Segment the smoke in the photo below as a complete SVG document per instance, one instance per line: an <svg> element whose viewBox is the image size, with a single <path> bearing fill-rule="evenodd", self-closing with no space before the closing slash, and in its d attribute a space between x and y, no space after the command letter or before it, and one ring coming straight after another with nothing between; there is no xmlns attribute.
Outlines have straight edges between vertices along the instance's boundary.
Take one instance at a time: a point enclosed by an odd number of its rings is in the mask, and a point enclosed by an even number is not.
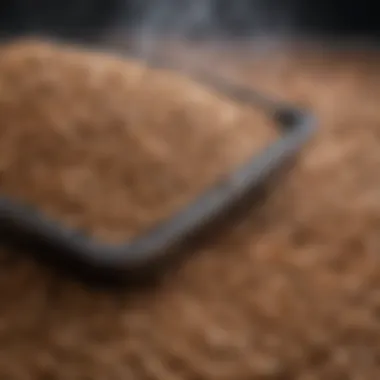
<svg viewBox="0 0 380 380"><path fill-rule="evenodd" d="M200 38L204 39L212 36L216 32L215 7L215 0L184 0L180 1L172 0L153 0L146 2L144 7L140 11L139 16L136 20L131 31L132 38L135 50L139 50L142 55L150 55L154 54L157 46L157 39L165 38L167 44L170 40L175 42L192 40L195 38Z"/></svg>
<svg viewBox="0 0 380 380"><path fill-rule="evenodd" d="M287 8L284 7L284 2L280 0L139 0L124 0L125 11L120 13L117 27L113 29L111 39L118 48L121 44L128 45L128 49L133 49L134 53L146 58L155 57L162 49L162 42L166 45L185 45L204 44L220 49L227 44L232 44L236 45L250 41L251 48L262 49L282 42L285 36L292 35L294 11L289 9L291 1L286 2Z"/></svg>
<svg viewBox="0 0 380 380"><path fill-rule="evenodd" d="M135 30L136 34L143 38L147 35L150 36L158 34L164 34L171 33L183 38L192 37L195 35L211 33L215 26L214 0L186 0L182 1L170 0L161 0L157 1L149 1L141 12L139 23L136 23Z"/></svg>
<svg viewBox="0 0 380 380"><path fill-rule="evenodd" d="M168 33L187 38L206 38L210 36L233 35L244 35L249 36L276 31L277 32L291 29L293 8L292 1L270 0L146 0L140 3L139 14L134 25L136 33L163 34Z"/></svg>

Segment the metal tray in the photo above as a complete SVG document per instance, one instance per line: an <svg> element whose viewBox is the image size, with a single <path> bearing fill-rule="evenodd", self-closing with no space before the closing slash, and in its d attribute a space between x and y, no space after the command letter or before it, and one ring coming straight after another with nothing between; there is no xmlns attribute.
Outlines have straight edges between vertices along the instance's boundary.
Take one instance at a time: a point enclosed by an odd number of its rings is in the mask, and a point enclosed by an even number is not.
<svg viewBox="0 0 380 380"><path fill-rule="evenodd" d="M299 151L312 135L316 124L312 114L267 98L256 91L228 83L223 80L207 75L201 80L235 99L263 109L275 122L282 136L260 154L253 156L250 161L225 177L218 183L175 215L165 220L143 235L119 245L108 245L78 231L66 228L55 221L49 220L36 209L23 205L4 197L0 197L0 245L15 246L23 252L36 254L36 258L42 259L50 264L55 264L57 269L67 269L69 274L102 281L127 283L131 280L146 281L171 257L178 257L197 235L240 204L256 189L264 183Z"/></svg>

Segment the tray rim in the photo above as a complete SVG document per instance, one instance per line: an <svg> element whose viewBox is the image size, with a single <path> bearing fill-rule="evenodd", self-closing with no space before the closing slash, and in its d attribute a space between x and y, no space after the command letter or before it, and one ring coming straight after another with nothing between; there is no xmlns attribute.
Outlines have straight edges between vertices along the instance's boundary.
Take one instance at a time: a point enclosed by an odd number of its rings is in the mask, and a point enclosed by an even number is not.
<svg viewBox="0 0 380 380"><path fill-rule="evenodd" d="M123 283L134 277L147 277L140 274L149 269L158 269L160 263L174 254L178 255L180 246L234 208L238 206L247 195L263 184L297 154L310 139L316 129L316 120L312 114L295 106L274 100L251 88L228 82L224 79L208 74L199 80L235 100L263 110L273 120L281 135L276 141L268 146L260 154L255 154L245 163L196 198L177 213L169 217L145 233L128 242L117 244L107 244L96 238L83 234L78 230L65 227L56 220L48 218L36 208L25 205L6 197L0 197L0 245L11 246L20 243L30 252L39 251L38 256L48 260L49 264L53 264L58 268L68 268L70 272L94 275L98 278L115 280L116 278Z"/></svg>

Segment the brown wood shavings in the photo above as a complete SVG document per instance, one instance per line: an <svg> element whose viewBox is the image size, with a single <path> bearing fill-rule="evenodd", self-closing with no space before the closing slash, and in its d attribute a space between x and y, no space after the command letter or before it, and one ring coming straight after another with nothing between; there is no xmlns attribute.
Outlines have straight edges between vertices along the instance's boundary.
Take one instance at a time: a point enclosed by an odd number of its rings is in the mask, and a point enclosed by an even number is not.
<svg viewBox="0 0 380 380"><path fill-rule="evenodd" d="M0 166L1 174L0 193L36 206L56 219L63 220L66 224L86 230L106 240L123 240L140 232L173 213L271 142L276 133L262 114L242 107L198 84L177 74L149 68L141 62L124 60L109 56L51 44L29 41L1 47L0 52Z"/></svg>
<svg viewBox="0 0 380 380"><path fill-rule="evenodd" d="M163 285L148 293L122 294L99 294L63 279L25 259L15 258L13 252L3 252L0 278L0 379L109 380L250 380L379 379L380 333L379 263L380 239L380 111L380 55L337 54L302 51L289 57L266 57L260 62L242 62L235 56L236 71L248 82L303 104L311 106L321 120L319 135L297 163L292 173L278 184L278 188L262 207L254 210L244 221L223 231L195 254L178 273L167 275Z"/></svg>

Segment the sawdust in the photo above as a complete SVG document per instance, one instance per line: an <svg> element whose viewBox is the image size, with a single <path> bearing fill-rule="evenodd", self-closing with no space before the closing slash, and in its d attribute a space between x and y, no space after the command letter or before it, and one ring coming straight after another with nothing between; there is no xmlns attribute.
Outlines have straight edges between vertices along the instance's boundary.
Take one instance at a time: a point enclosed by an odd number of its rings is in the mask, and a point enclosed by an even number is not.
<svg viewBox="0 0 380 380"><path fill-rule="evenodd" d="M116 241L125 239L138 233L172 214L196 196L268 144L276 133L262 114L236 104L205 87L177 74L149 68L141 62L124 60L108 55L44 43L29 41L4 46L0 51L0 113L2 122L0 130L0 190L2 194L38 207L50 216L107 240Z"/></svg>
<svg viewBox="0 0 380 380"><path fill-rule="evenodd" d="M312 106L321 121L321 129L313 144L304 153L289 176L280 182L277 189L264 204L235 226L231 226L201 249L176 273L168 275L161 287L147 293L123 294L97 293L65 280L27 260L16 257L10 252L3 252L0 276L0 378L15 380L31 379L104 380L135 379L169 380L336 379L378 379L380 375L379 258L380 190L380 113L377 108L380 95L380 56L359 57L354 55L303 52L297 55L241 65L239 72L249 81L298 102Z"/></svg>

